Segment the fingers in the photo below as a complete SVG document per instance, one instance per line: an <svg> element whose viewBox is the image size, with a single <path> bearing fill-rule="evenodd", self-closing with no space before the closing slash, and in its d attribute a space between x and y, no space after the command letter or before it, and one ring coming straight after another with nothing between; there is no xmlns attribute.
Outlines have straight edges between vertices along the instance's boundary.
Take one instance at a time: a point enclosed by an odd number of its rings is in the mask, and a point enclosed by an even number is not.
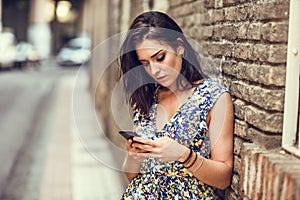
<svg viewBox="0 0 300 200"><path fill-rule="evenodd" d="M127 140L125 144L126 144L126 147L127 151L131 151L129 150L133 147L132 146L133 141L130 139L128 140Z"/></svg>
<svg viewBox="0 0 300 200"><path fill-rule="evenodd" d="M157 146L156 142L152 140L140 137L134 137L133 140L135 142L141 143L146 145L153 146L153 147Z"/></svg>
<svg viewBox="0 0 300 200"><path fill-rule="evenodd" d="M168 137L163 137L152 140L144 138L138 137L134 137L130 144L131 144L131 148L136 149L131 151L131 155L137 159L140 158L146 159L147 158L155 158L159 160L164 162L176 160L179 156L181 156L182 145L179 144L174 140Z"/></svg>
<svg viewBox="0 0 300 200"><path fill-rule="evenodd" d="M156 148L148 145L136 143L132 143L134 144L132 146L138 149L137 151L133 153L134 155L135 156L141 158L161 158L162 156L161 151L160 153L160 148Z"/></svg>
<svg viewBox="0 0 300 200"><path fill-rule="evenodd" d="M141 151L133 145L134 143L130 138L126 143L126 148L128 153L130 154L132 152L143 152L145 151Z"/></svg>
<svg viewBox="0 0 300 200"><path fill-rule="evenodd" d="M131 155L138 158L156 158L160 157L159 150L159 148L158 147L154 147L148 144L153 144L152 142L146 141L146 143L141 143L142 140L138 140L134 140L131 145L134 150L131 151L130 154ZM143 141L145 141L144 139ZM139 141L139 143L137 142Z"/></svg>
<svg viewBox="0 0 300 200"><path fill-rule="evenodd" d="M156 149L151 146L146 144L136 143L135 141L132 145L133 147L139 150L141 151L139 152L154 152L155 150Z"/></svg>

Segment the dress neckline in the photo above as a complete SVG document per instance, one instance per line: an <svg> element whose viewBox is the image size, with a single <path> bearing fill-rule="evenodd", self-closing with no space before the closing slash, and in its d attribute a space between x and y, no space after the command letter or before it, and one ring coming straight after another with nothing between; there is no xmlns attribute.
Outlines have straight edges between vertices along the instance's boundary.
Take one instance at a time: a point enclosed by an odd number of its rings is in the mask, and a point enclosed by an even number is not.
<svg viewBox="0 0 300 200"><path fill-rule="evenodd" d="M160 129L158 129L157 124L157 113L158 103L159 103L157 99L156 98L156 101L154 101L154 125L157 132L161 132L166 129L166 127L170 122L174 120L181 111L183 107L187 104L194 95L197 90L197 88L203 83L202 81L197 85L196 85L191 94L180 106L177 110L172 116L172 117L168 119ZM158 93L158 90L157 91ZM156 97L157 98L157 95Z"/></svg>

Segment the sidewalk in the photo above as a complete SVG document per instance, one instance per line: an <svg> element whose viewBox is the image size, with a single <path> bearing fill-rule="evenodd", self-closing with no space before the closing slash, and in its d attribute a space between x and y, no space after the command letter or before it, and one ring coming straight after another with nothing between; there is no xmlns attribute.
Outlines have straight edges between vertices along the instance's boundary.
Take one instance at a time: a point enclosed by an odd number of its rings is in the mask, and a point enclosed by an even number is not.
<svg viewBox="0 0 300 200"><path fill-rule="evenodd" d="M70 75L63 78L59 85L58 95L54 112L55 113L51 133L45 170L41 187L40 200L112 200L119 199L124 189L122 182L122 173L106 166L92 157L91 151L100 152L110 155L110 150L107 142L101 140L101 133L98 133L100 137L94 138L97 124L94 124L93 115L93 109L91 105L90 95L87 89L87 77L82 77L78 80L74 76ZM74 121L74 110L72 109L74 81L82 81L77 91L76 101L83 105L80 111L80 117ZM85 139L92 143L97 140L97 145L88 151L83 146L76 129L77 126L84 127L84 132L88 135Z"/></svg>

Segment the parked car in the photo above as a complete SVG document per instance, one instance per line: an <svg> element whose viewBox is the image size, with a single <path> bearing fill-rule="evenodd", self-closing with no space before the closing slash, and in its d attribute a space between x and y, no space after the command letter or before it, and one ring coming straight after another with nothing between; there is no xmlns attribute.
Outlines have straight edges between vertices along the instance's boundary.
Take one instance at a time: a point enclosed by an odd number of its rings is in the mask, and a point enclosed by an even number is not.
<svg viewBox="0 0 300 200"><path fill-rule="evenodd" d="M31 66L36 67L40 66L40 57L33 45L27 42L19 42L16 47L17 51L15 63L15 66L18 68L22 68L29 64Z"/></svg>
<svg viewBox="0 0 300 200"><path fill-rule="evenodd" d="M91 41L89 37L78 37L73 39L72 39L67 43L65 47L62 48L59 52L57 56L57 61L59 65L64 66L77 66L85 64L89 61L90 57L91 49L90 51L91 45Z"/></svg>
<svg viewBox="0 0 300 200"><path fill-rule="evenodd" d="M8 69L13 67L16 57L17 51L15 43L16 41L14 34L10 32L0 32L0 68L3 69Z"/></svg>

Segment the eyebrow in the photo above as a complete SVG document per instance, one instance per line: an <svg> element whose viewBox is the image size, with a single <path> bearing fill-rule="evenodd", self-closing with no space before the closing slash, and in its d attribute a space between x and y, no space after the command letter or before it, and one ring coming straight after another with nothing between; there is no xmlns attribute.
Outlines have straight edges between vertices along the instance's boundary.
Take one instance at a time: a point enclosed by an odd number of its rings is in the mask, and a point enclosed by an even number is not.
<svg viewBox="0 0 300 200"><path fill-rule="evenodd" d="M150 58L152 58L158 55L159 53L163 51L163 49L160 50L151 56ZM145 60L138 60L141 61L147 61Z"/></svg>
<svg viewBox="0 0 300 200"><path fill-rule="evenodd" d="M152 59L154 57L162 51L164 50L162 49L160 50L151 56Z"/></svg>

